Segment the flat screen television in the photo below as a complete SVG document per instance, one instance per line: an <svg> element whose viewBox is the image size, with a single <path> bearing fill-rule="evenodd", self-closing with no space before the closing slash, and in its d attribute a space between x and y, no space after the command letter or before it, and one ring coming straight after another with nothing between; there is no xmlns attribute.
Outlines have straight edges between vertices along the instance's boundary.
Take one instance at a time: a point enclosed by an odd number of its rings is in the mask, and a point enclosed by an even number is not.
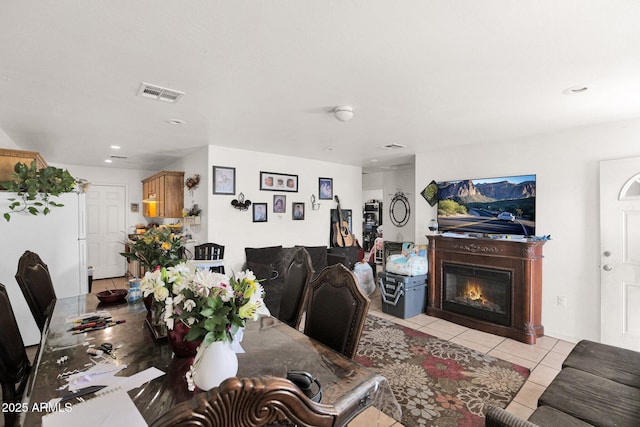
<svg viewBox="0 0 640 427"><path fill-rule="evenodd" d="M515 176L440 182L438 184L438 230L442 232L451 232L535 236L535 219L536 175L521 175Z"/></svg>

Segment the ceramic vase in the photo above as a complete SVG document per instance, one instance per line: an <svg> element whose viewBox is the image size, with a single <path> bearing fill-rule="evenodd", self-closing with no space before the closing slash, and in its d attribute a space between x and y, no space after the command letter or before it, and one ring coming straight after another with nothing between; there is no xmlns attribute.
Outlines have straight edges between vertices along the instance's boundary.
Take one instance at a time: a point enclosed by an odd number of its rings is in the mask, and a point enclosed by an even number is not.
<svg viewBox="0 0 640 427"><path fill-rule="evenodd" d="M193 382L200 390L205 391L218 386L224 380L237 374L238 362L236 353L231 347L230 343L226 341L216 341L207 346L201 345L197 352L193 367Z"/></svg>
<svg viewBox="0 0 640 427"><path fill-rule="evenodd" d="M201 343L201 340L197 341L186 341L185 338L191 328L182 321L176 321L173 328L167 332L169 344L176 357L192 357L196 356L197 350Z"/></svg>

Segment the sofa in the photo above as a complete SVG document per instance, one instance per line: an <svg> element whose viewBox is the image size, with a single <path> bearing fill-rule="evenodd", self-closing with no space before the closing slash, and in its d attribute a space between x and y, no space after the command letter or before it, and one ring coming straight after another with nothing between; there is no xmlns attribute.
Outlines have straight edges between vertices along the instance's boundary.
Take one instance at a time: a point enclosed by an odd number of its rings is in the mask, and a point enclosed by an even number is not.
<svg viewBox="0 0 640 427"><path fill-rule="evenodd" d="M328 248L324 246L302 246L284 247L280 245L275 246L256 248L245 248L245 267L253 271L257 279L261 280L261 283L265 290L265 303L274 317L278 315L280 307L280 302L284 288L284 280L286 272L296 251L300 248L305 248L310 256L314 273L314 279L320 271L329 265L341 263L351 270L358 259L358 247L346 248Z"/></svg>
<svg viewBox="0 0 640 427"><path fill-rule="evenodd" d="M526 421L497 407L490 407L486 412L485 425L492 427L576 426L640 426L640 352L633 351L591 341L583 340L578 343L565 360L559 373L539 398L538 407Z"/></svg>

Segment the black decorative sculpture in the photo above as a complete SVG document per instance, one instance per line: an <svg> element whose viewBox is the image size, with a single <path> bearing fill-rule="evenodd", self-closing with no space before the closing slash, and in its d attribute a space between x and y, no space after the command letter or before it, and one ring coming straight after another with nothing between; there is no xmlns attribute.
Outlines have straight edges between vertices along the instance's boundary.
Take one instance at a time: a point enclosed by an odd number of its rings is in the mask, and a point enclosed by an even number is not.
<svg viewBox="0 0 640 427"><path fill-rule="evenodd" d="M251 200L245 200L244 195L243 193L239 193L238 198L231 201L231 205L236 208L242 211L246 211L251 204Z"/></svg>

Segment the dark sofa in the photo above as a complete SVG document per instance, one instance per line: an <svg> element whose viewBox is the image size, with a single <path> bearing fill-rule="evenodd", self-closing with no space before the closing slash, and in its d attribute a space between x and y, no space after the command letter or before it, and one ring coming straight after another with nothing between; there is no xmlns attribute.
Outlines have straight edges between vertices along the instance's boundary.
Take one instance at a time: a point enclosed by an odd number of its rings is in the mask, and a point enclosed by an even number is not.
<svg viewBox="0 0 640 427"><path fill-rule="evenodd" d="M539 398L538 407L526 421L497 407L488 408L485 425L490 427L579 426L640 426L640 352L633 351L590 341L584 340L579 342L566 359L560 372Z"/></svg>
<svg viewBox="0 0 640 427"><path fill-rule="evenodd" d="M261 282L265 290L265 303L274 316L278 316L284 285L285 273L292 260L295 253L299 248L304 247L310 255L315 278L320 271L329 265L341 263L351 270L354 263L358 261L358 247L348 248L328 248L324 246L304 246L284 247L282 245L257 248L245 248L246 263L244 267L253 271L256 276Z"/></svg>

